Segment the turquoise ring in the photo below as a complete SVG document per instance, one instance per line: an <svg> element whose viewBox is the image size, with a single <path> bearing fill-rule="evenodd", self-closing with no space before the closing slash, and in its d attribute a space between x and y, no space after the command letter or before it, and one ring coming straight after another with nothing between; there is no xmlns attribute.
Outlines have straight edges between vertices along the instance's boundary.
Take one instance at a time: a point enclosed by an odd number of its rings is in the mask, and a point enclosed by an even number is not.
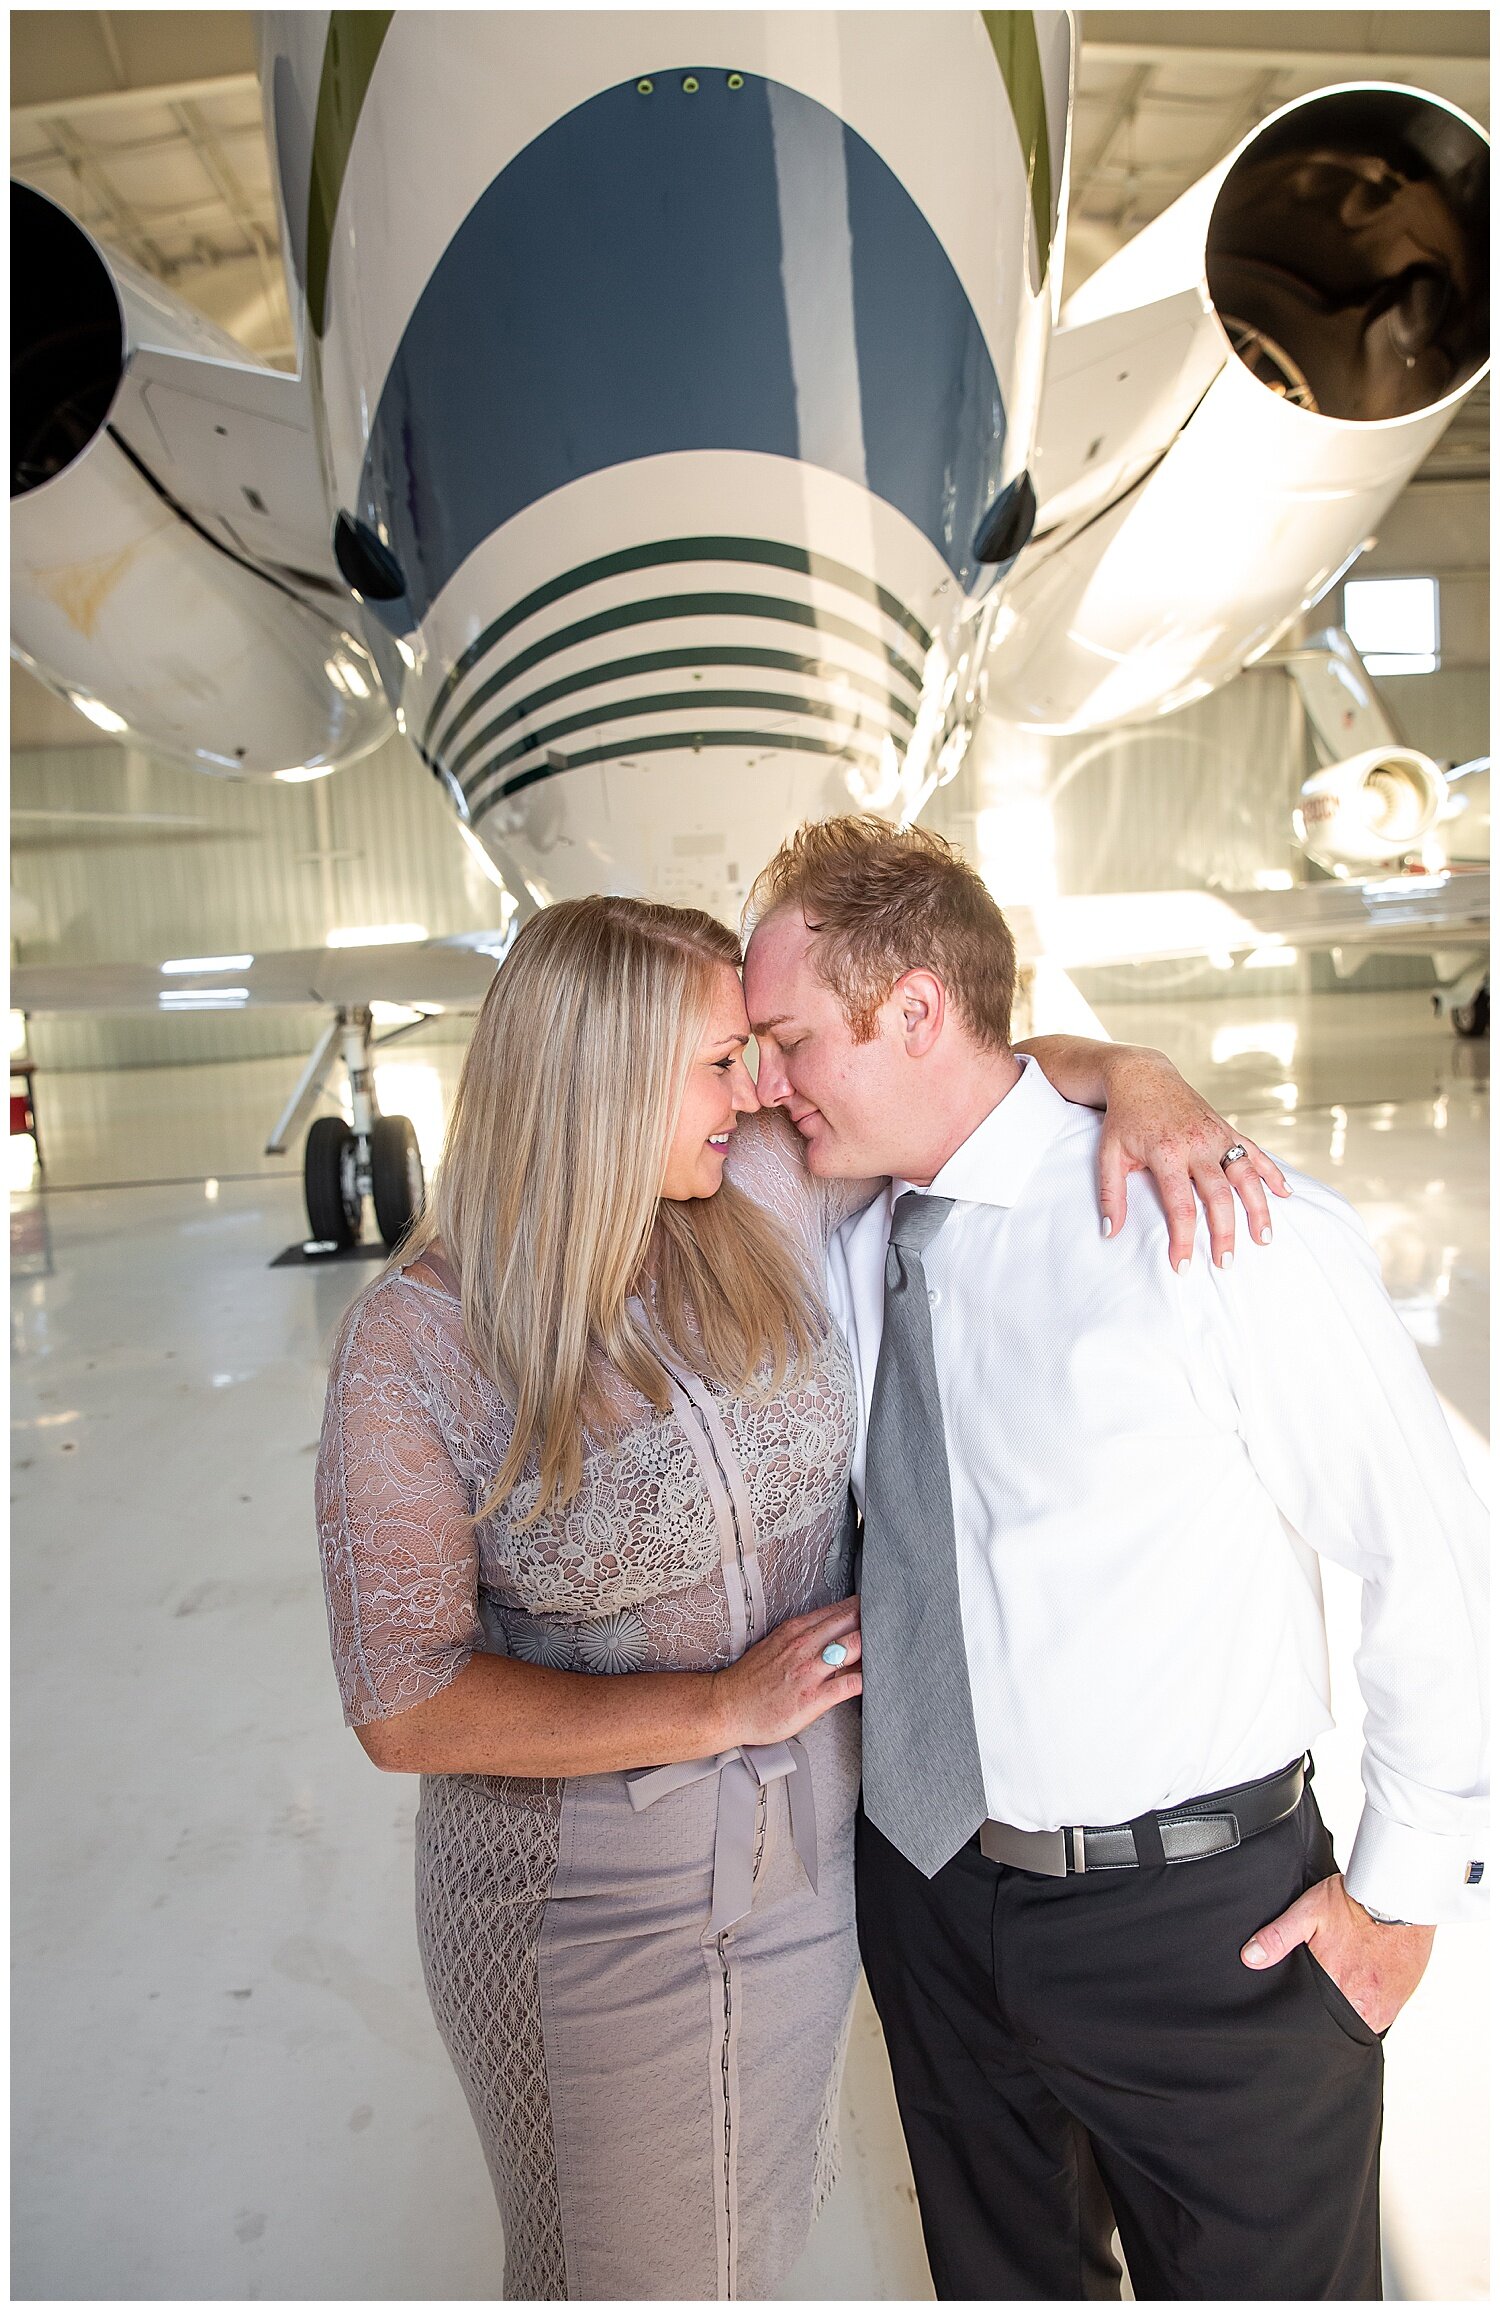
<svg viewBox="0 0 1500 2311"><path fill-rule="evenodd" d="M835 1668L842 1666L848 1656L848 1648L840 1641L832 1641L822 1649L821 1658L824 1663Z"/></svg>

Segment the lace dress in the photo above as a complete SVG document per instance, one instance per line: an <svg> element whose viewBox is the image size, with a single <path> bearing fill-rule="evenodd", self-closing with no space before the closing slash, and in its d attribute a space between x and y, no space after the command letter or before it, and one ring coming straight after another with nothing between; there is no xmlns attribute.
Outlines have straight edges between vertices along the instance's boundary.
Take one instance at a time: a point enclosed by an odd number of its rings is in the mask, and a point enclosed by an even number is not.
<svg viewBox="0 0 1500 2311"><path fill-rule="evenodd" d="M792 1742L681 1767L550 1780L461 1775L424 1777L417 1819L417 1924L432 2007L480 2132L503 2217L507 2298L710 2299L772 2294L795 2260L836 2170L836 2103L856 1973L851 1830L858 1783L857 1712L843 1704ZM856 1415L848 1355L833 1328L811 1371L768 1396L738 1396L676 1372L666 1415L634 1398L630 1426L612 1447L587 1450L581 1488L564 1510L516 1532L504 1511L475 1531L467 1522L507 1449L508 1410L467 1354L457 1299L418 1272L387 1274L350 1309L334 1353L318 1471L319 1525L335 1663L350 1724L393 1715L442 1690L479 1650L589 1674L722 1667L779 1621L850 1593L847 1477ZM849 1208L848 1192L811 1183L782 1118L745 1118L733 1143L729 1176L784 1222L820 1275L825 1236Z"/></svg>

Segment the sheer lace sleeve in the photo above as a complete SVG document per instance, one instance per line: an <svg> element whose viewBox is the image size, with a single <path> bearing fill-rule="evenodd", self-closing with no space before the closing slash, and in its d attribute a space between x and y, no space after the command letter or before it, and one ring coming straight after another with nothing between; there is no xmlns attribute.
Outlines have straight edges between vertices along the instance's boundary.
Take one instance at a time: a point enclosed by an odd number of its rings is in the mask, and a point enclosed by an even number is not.
<svg viewBox="0 0 1500 2311"><path fill-rule="evenodd" d="M887 1186L886 1177L865 1179L833 1179L814 1182L819 1194L822 1233L825 1244L842 1223L870 1204Z"/></svg>
<svg viewBox="0 0 1500 2311"><path fill-rule="evenodd" d="M821 1275L822 1253L830 1236L841 1223L868 1204L886 1183L882 1180L815 1179L807 1170L802 1144L790 1120L780 1109L765 1109L743 1118L731 1142L725 1172L735 1185L783 1223L815 1260Z"/></svg>
<svg viewBox="0 0 1500 2311"><path fill-rule="evenodd" d="M317 1469L317 1515L334 1660L347 1722L354 1726L396 1714L446 1688L480 1646L477 1549L468 1487L453 1462L430 1404L416 1319L398 1287L384 1286L357 1305L345 1323L332 1362Z"/></svg>

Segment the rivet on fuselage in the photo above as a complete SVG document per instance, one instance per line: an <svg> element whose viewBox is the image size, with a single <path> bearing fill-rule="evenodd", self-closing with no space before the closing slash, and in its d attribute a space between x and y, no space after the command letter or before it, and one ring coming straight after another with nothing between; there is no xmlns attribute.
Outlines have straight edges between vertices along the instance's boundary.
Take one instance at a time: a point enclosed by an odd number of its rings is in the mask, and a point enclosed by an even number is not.
<svg viewBox="0 0 1500 2311"><path fill-rule="evenodd" d="M682 92L689 94L697 93L699 88L699 82L695 75L687 75L682 82Z"/></svg>
<svg viewBox="0 0 1500 2311"><path fill-rule="evenodd" d="M643 96L648 96L654 92L654 82L649 78L641 78L636 85L637 93Z"/></svg>

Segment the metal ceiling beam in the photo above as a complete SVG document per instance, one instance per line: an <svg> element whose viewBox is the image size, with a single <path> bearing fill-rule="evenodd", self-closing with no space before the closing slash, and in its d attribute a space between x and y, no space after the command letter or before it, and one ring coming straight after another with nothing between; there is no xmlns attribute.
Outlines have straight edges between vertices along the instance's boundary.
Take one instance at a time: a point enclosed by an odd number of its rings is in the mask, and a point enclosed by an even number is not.
<svg viewBox="0 0 1500 2311"><path fill-rule="evenodd" d="M179 127L173 126L164 132L133 137L90 138L90 149L104 166L113 166L122 161L131 162L155 159L167 154L180 154L183 135ZM264 152L264 132L262 122L256 121L228 127L214 126L211 132L217 146L227 154L231 145L253 142L259 151ZM47 119L62 117L55 110Z"/></svg>
<svg viewBox="0 0 1500 2311"><path fill-rule="evenodd" d="M1396 68L1408 60L1415 64L1484 64L1490 53L1488 11L1481 9L1283 10L1256 7L1238 10L1214 8L1143 11L1086 10L1078 21L1085 48L1115 50L1119 55L1171 57L1188 50L1264 64L1271 56L1290 62L1346 67L1355 55Z"/></svg>
<svg viewBox="0 0 1500 2311"><path fill-rule="evenodd" d="M1115 96L1089 158L1078 168L1077 181L1080 198L1087 190L1090 180L1105 160L1116 136L1135 113L1147 90L1154 67L1150 62L1141 62Z"/></svg>
<svg viewBox="0 0 1500 2311"><path fill-rule="evenodd" d="M1201 159L1198 174L1205 174L1231 151L1277 108L1280 92L1288 76L1286 66L1274 66L1260 73L1253 86L1228 110L1227 124Z"/></svg>
<svg viewBox="0 0 1500 2311"><path fill-rule="evenodd" d="M58 154L78 184L107 214L113 231L131 256L148 270L160 276L167 270L165 257L128 203L117 193L91 151L76 134L69 120L53 117L45 122Z"/></svg>
<svg viewBox="0 0 1500 2311"><path fill-rule="evenodd" d="M14 105L10 111L12 127L50 123L62 115L79 123L127 118L146 109L157 110L184 102L195 103L224 96L249 97L259 101L259 83L253 70L208 77L94 92L76 97L60 97Z"/></svg>
<svg viewBox="0 0 1500 2311"><path fill-rule="evenodd" d="M1175 43L1094 40L1084 31L1081 47L1082 60L1124 65L1145 64L1156 67L1194 61L1246 70L1264 69L1273 57L1284 71L1312 71L1347 80L1350 76L1374 79L1410 78L1420 82L1424 74L1438 68L1466 70L1480 86L1487 80L1487 58L1466 55L1368 50L1358 47L1325 50L1282 47L1269 41L1260 47L1231 48L1200 41ZM1212 18L1184 10L1184 18L1199 24Z"/></svg>
<svg viewBox="0 0 1500 2311"><path fill-rule="evenodd" d="M268 252L267 235L232 167L213 134L191 102L184 101L172 105L172 113L212 185L254 252L264 260Z"/></svg>
<svg viewBox="0 0 1500 2311"><path fill-rule="evenodd" d="M16 8L10 14L12 104L18 109L45 108L50 114L67 113L98 98L254 74L257 59L254 24L250 13L231 9L123 9L116 11Z"/></svg>

